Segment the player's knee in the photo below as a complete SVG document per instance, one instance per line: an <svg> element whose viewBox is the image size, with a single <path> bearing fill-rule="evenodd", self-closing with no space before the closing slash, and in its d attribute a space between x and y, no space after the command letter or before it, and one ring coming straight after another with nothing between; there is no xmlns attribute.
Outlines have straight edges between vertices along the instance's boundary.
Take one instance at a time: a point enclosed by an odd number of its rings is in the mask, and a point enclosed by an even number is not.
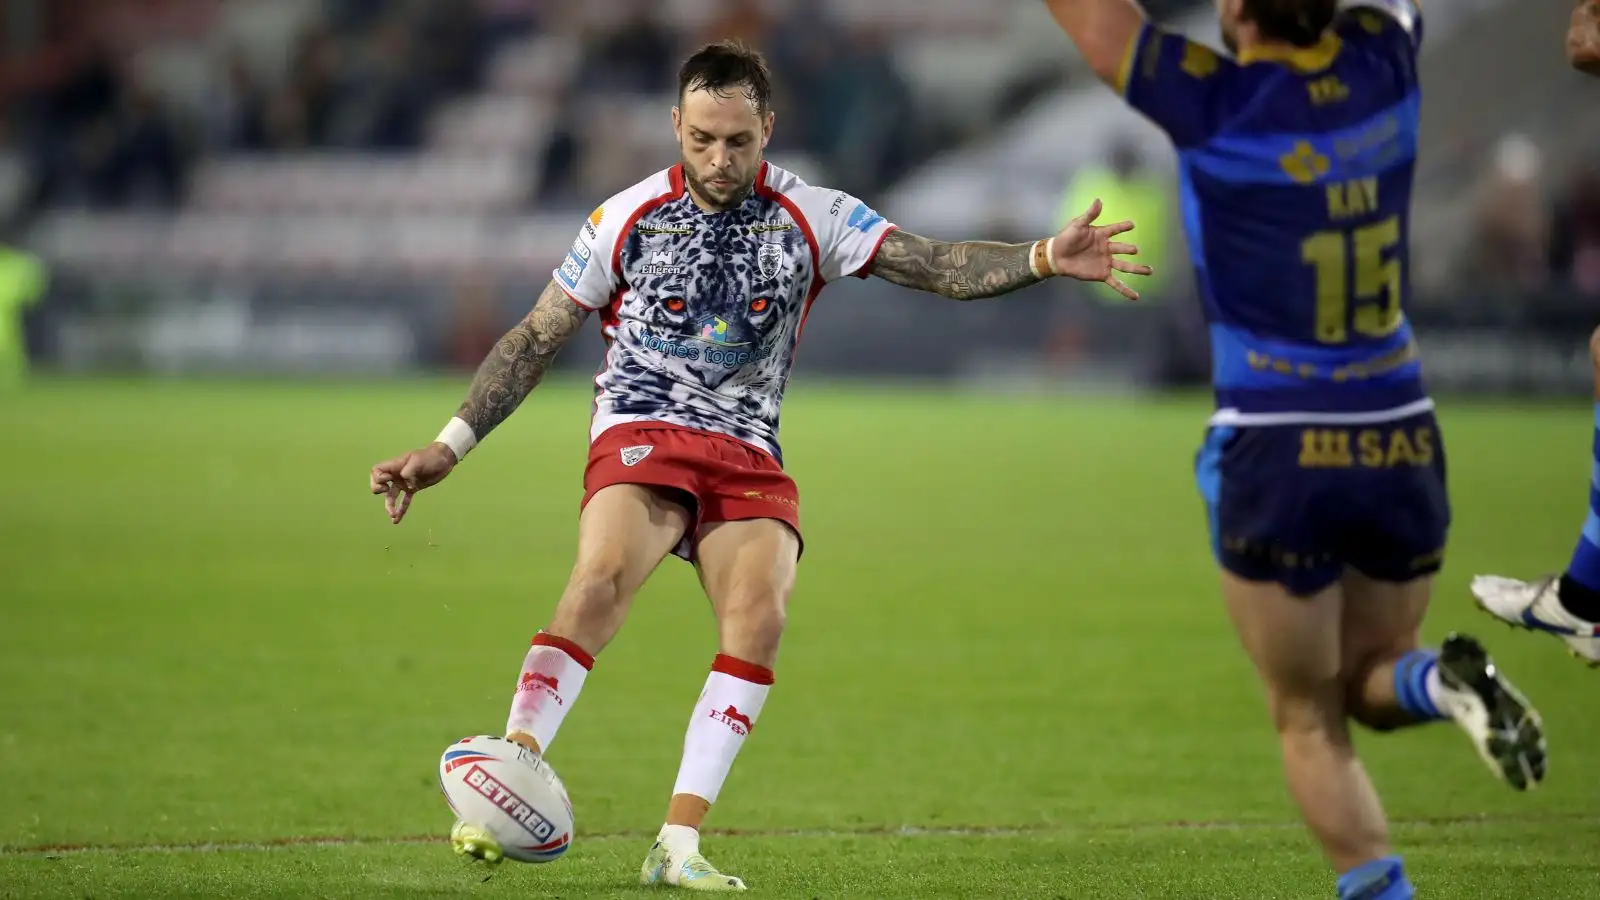
<svg viewBox="0 0 1600 900"><path fill-rule="evenodd" d="M1275 728L1280 736L1301 735L1323 735L1337 737L1345 733L1344 722L1345 711L1342 692L1332 683L1307 687L1296 686L1292 689L1275 688L1269 691L1269 707Z"/></svg>
<svg viewBox="0 0 1600 900"><path fill-rule="evenodd" d="M724 650L752 662L762 662L775 657L786 623L786 597L783 592L769 586L753 586L729 592L719 605Z"/></svg>
<svg viewBox="0 0 1600 900"><path fill-rule="evenodd" d="M1385 733L1397 730L1405 723L1397 719L1393 713L1374 708L1366 703L1359 687L1352 686L1351 695L1347 698L1346 713L1349 718L1367 730L1379 733Z"/></svg>
<svg viewBox="0 0 1600 900"><path fill-rule="evenodd" d="M626 602L623 586L625 567L622 558L610 559L602 557L580 563L574 570L562 601L557 611L557 618L571 620L569 624L579 626L612 617Z"/></svg>

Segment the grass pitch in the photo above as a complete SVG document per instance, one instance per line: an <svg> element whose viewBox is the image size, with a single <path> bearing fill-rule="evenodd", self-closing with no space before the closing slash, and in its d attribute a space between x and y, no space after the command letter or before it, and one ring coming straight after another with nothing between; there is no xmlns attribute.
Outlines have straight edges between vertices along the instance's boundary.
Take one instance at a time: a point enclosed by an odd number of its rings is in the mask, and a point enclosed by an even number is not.
<svg viewBox="0 0 1600 900"><path fill-rule="evenodd" d="M374 384L188 384L53 380L0 399L0 479L0 897L641 897L635 873L665 809L689 712L716 647L710 614L689 567L670 559L645 590L620 638L606 651L550 757L573 794L579 834L568 857L553 865L469 868L442 841L451 819L434 777L437 754L455 737L500 730L526 640L547 616L572 564L588 405L582 384L548 385L396 528L364 488L370 464L430 438L459 401L463 381ZM785 411L785 453L801 487L807 546L775 692L712 817L706 853L765 897L1329 898L1333 880L1288 803L1259 689L1221 611L1190 468L1207 413L1203 402L974 397L923 391L809 388L802 377ZM1474 631L1546 716L1552 769L1543 790L1521 796L1494 780L1453 726L1359 740L1421 895L1458 900L1600 896L1600 680L1542 637L1505 631L1473 611L1464 584L1475 571L1531 575L1563 566L1585 512L1592 422L1588 405L1523 409L1445 402L1442 415L1458 525L1427 635Z"/></svg>

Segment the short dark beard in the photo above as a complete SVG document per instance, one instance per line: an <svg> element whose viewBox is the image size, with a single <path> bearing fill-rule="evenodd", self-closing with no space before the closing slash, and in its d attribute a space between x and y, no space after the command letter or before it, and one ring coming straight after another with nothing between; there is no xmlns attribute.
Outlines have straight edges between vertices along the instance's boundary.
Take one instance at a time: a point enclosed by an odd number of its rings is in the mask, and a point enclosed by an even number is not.
<svg viewBox="0 0 1600 900"><path fill-rule="evenodd" d="M707 187L699 177L692 169L686 160L681 161L686 181L690 187L700 199L714 206L720 211L725 211L737 208L749 197L754 188L754 180L740 187L727 202L719 202L711 196ZM759 173L759 164L756 169Z"/></svg>

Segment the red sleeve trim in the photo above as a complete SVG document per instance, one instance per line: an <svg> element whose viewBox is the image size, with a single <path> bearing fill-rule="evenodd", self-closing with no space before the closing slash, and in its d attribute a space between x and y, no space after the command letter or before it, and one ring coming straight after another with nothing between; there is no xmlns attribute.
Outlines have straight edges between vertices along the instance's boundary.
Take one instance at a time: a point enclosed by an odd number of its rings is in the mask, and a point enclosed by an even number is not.
<svg viewBox="0 0 1600 900"><path fill-rule="evenodd" d="M864 279L870 276L877 255L886 239L890 234L898 229L898 225L890 224L879 238L867 260L854 272L849 274L855 277Z"/></svg>

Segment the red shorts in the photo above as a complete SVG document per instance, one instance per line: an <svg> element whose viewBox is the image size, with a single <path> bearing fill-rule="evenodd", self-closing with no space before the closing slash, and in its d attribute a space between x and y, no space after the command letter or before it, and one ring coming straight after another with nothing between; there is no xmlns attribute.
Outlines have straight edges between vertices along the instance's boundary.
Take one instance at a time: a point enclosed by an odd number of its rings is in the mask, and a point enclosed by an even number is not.
<svg viewBox="0 0 1600 900"><path fill-rule="evenodd" d="M659 422L644 422L611 426L592 443L584 478L585 492L580 509L601 489L621 483L676 489L688 496L692 522L683 540L672 553L692 562L701 528L719 522L767 518L779 520L800 536L797 486L773 457L751 445L725 435Z"/></svg>

